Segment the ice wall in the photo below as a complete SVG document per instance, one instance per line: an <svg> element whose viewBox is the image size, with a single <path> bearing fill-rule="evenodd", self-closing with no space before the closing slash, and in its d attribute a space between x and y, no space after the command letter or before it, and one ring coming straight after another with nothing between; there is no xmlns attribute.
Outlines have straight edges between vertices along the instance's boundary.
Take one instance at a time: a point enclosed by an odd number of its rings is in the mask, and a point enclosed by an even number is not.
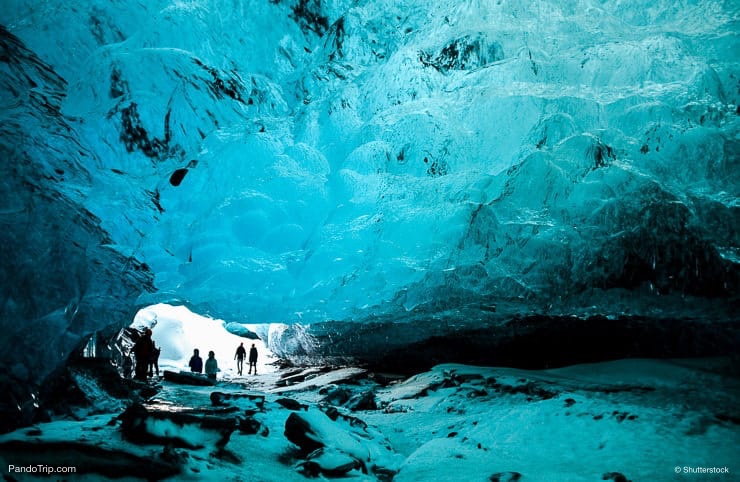
<svg viewBox="0 0 740 482"><path fill-rule="evenodd" d="M105 325L131 316L135 311L134 304L141 293L153 289L151 272L141 261L118 250L109 234L101 226L102 221L86 207L86 193L94 179L96 154L81 143L73 126L74 122L62 113L61 105L67 89L66 82L10 32L0 26L0 209L0 248L2 255L0 266L0 350L5 355L6 369L0 377L4 395L0 407L20 405L22 387L48 373L92 332Z"/></svg>
<svg viewBox="0 0 740 482"><path fill-rule="evenodd" d="M3 330L42 332L55 340L113 322L127 323L110 308L179 301L223 319L252 323L392 318L481 306L502 313L699 315L728 316L738 304L738 61L738 4L732 1L555 2L253 0L253 1L70 2L8 1L2 11L2 130ZM67 344L53 353L59 358L70 350ZM86 307L85 323L73 314Z"/></svg>

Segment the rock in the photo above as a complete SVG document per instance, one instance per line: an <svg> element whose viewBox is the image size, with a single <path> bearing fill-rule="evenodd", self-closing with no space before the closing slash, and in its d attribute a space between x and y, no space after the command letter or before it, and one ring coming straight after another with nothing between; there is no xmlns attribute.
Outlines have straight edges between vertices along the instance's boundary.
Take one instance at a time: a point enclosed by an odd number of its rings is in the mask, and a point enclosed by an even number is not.
<svg viewBox="0 0 740 482"><path fill-rule="evenodd" d="M294 391L309 390L343 382L348 383L366 374L367 370L361 368L351 367L346 367L333 370L330 368L319 368L306 370L296 375L282 379L280 382L276 383L277 387L269 391L275 393L282 393L290 391Z"/></svg>
<svg viewBox="0 0 740 482"><path fill-rule="evenodd" d="M448 370L443 370L446 379L452 380L458 384L474 381L483 381L484 379L483 375L479 373L467 373L463 372L461 373L456 369Z"/></svg>
<svg viewBox="0 0 740 482"><path fill-rule="evenodd" d="M630 416L628 412L612 411L612 416L620 423L622 422ZM635 418L630 418L628 419L633 420L637 417L635 415Z"/></svg>
<svg viewBox="0 0 740 482"><path fill-rule="evenodd" d="M10 441L0 444L0 457L13 463L16 467L21 467L39 464L39 454L43 454L43 463L47 466L65 466L74 465L77 470L76 475L93 474L115 479L124 475L145 480L159 480L175 476L181 472L181 459L174 459L170 457L142 457L122 450L105 448L98 445L88 444L80 442L44 442L36 440L31 442L23 441ZM13 480L13 472L7 473L8 480Z"/></svg>
<svg viewBox="0 0 740 482"><path fill-rule="evenodd" d="M327 395L323 398L323 402L334 405L342 405L349 401L352 396L351 392L345 388L341 387L331 386L332 387L327 387L321 390L320 395L322 391Z"/></svg>
<svg viewBox="0 0 740 482"><path fill-rule="evenodd" d="M273 366L274 365L280 370L284 370L286 369L295 367L295 364L289 360L285 359L280 359L275 362L273 362Z"/></svg>
<svg viewBox="0 0 740 482"><path fill-rule="evenodd" d="M484 389L483 389L482 389L465 385L461 387L460 393L465 393L466 398L475 398L488 396L488 392Z"/></svg>
<svg viewBox="0 0 740 482"><path fill-rule="evenodd" d="M236 418L228 418L206 415L202 412L194 411L185 412L161 411L149 410L141 404L134 404L125 411L119 418L121 422L121 430L124 438L131 442L139 444L154 444L171 445L176 447L199 448L211 444L217 447L223 447L228 441L236 426Z"/></svg>
<svg viewBox="0 0 740 482"><path fill-rule="evenodd" d="M147 400L155 396L159 391L160 387L146 384L143 384L138 391L139 397L143 400ZM138 382L132 382L135 383L140 383Z"/></svg>
<svg viewBox="0 0 740 482"><path fill-rule="evenodd" d="M490 382L486 384L500 394L501 393L514 395L519 394L529 395L533 399L547 400L553 398L559 394L552 391L541 387L535 382L531 382L524 381L523 383L516 385L511 385L506 383Z"/></svg>
<svg viewBox="0 0 740 482"><path fill-rule="evenodd" d="M288 398L280 398L274 401L288 410L298 411L303 410L308 410L308 405L302 404L294 399Z"/></svg>
<svg viewBox="0 0 740 482"><path fill-rule="evenodd" d="M238 424L239 431L243 434L248 435L254 435L258 434L266 438L269 434L269 428L261 423L260 421L251 416L247 416L239 419Z"/></svg>
<svg viewBox="0 0 740 482"><path fill-rule="evenodd" d="M49 416L45 410L41 410L38 405L38 397L35 392L19 383L19 381L11 378L5 374L0 374L0 433L5 433L13 431L19 427L29 425L36 422L48 421Z"/></svg>
<svg viewBox="0 0 740 482"><path fill-rule="evenodd" d="M740 415L734 415L726 413L718 413L714 415L715 418L723 422L725 422L736 425L740 425Z"/></svg>
<svg viewBox="0 0 740 482"><path fill-rule="evenodd" d="M602 476L602 480L610 480L616 482L632 482L625 477L622 473L616 472L607 472L609 473L604 473Z"/></svg>
<svg viewBox="0 0 740 482"><path fill-rule="evenodd" d="M213 456L219 459L227 462L231 464L236 465L240 464L243 462L241 458L234 453L222 447L221 447L212 453Z"/></svg>
<svg viewBox="0 0 740 482"><path fill-rule="evenodd" d="M284 434L288 440L301 448L304 453L310 453L320 448L324 447L324 442L319 440L318 435L313 431L309 421L293 412L291 413L286 421Z"/></svg>
<svg viewBox="0 0 740 482"><path fill-rule="evenodd" d="M330 370L328 367L313 367L311 368L295 370L285 374L276 382L276 386L283 387L294 385L303 382L308 378L324 373Z"/></svg>
<svg viewBox="0 0 740 482"><path fill-rule="evenodd" d="M184 371L176 372L165 370L163 373L164 379L170 382L180 384L202 386L211 386L215 385L215 381L202 374Z"/></svg>
<svg viewBox="0 0 740 482"><path fill-rule="evenodd" d="M488 478L492 482L515 482L521 480L522 474L518 472L501 472L492 475Z"/></svg>
<svg viewBox="0 0 740 482"><path fill-rule="evenodd" d="M368 472L363 462L340 450L334 449L320 448L308 455L306 461L300 464L300 465L307 476L312 477L323 475L330 477L342 477L352 470L362 470L363 474Z"/></svg>
<svg viewBox="0 0 740 482"><path fill-rule="evenodd" d="M366 391L352 397L347 404L348 408L353 411L366 410L377 410L377 405L375 399L375 393L372 391Z"/></svg>
<svg viewBox="0 0 740 482"><path fill-rule="evenodd" d="M169 445L165 445L159 457L165 462L174 464L178 465L182 465L188 460L189 456L187 452L181 450L177 450Z"/></svg>
<svg viewBox="0 0 740 482"><path fill-rule="evenodd" d="M290 441L300 447L300 452L307 462L303 467L307 473L338 474L345 473L357 467L353 461L361 461L363 471L369 471L384 480L390 480L398 470L404 458L392 450L389 442L359 419L338 415L333 419L321 411L311 408L306 412L292 412L286 421L285 434Z"/></svg>
<svg viewBox="0 0 740 482"><path fill-rule="evenodd" d="M393 383L397 383L401 382L407 378L406 376L398 374L378 372L374 372L370 374L369 373L369 377L382 386L387 386Z"/></svg>
<svg viewBox="0 0 740 482"><path fill-rule="evenodd" d="M564 400L565 407L569 407L573 406L576 402L573 398L568 398Z"/></svg>
<svg viewBox="0 0 740 482"><path fill-rule="evenodd" d="M261 394L243 393L227 393L216 391L211 393L210 398L212 404L216 406L226 405L227 403L236 405L248 411L264 411L265 396Z"/></svg>
<svg viewBox="0 0 740 482"><path fill-rule="evenodd" d="M329 406L330 407L321 407L321 410L333 421L340 419L347 423L352 427L356 427L363 430L367 429L367 424L359 418L348 415L343 414L338 411L337 408Z"/></svg>
<svg viewBox="0 0 740 482"><path fill-rule="evenodd" d="M22 419L27 419L27 424L43 420L37 410L28 411L41 400L40 413L74 416L84 411L89 414L121 412L131 399L148 397L156 393L158 389L156 385L149 386L145 383L122 379L108 360L93 358L71 358L66 365L58 367L48 376L39 390L38 396L25 403L24 397L14 396L18 403L12 406L21 411L16 415ZM1 390L8 396L14 395L18 391ZM4 388L3 380L0 380L0 388ZM149 389L150 393L144 393L145 388Z"/></svg>

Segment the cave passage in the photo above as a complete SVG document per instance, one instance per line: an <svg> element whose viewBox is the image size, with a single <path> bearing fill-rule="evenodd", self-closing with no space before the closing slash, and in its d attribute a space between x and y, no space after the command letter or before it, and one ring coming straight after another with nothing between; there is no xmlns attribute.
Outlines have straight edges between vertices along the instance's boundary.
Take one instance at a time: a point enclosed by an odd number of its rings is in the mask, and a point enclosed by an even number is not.
<svg viewBox="0 0 740 482"><path fill-rule="evenodd" d="M131 325L121 331L121 335L116 342L120 352L130 353L133 341L129 335L133 329L142 334L147 329L151 329L155 346L161 349L159 357L159 371L169 370L178 372L189 370L188 363L195 349L199 350L201 357L204 361L210 351L214 351L220 370L218 378L231 379L237 377L235 354L238 347L242 342L247 350L254 344L259 354L257 366L258 373L266 374L273 371L276 358L270 350L265 340L261 339L251 328L261 331L265 334L269 333L269 325L230 325L224 321L203 316L193 312L185 306L174 306L166 304L158 304L143 308L137 312ZM228 331L227 327L243 335L241 336Z"/></svg>

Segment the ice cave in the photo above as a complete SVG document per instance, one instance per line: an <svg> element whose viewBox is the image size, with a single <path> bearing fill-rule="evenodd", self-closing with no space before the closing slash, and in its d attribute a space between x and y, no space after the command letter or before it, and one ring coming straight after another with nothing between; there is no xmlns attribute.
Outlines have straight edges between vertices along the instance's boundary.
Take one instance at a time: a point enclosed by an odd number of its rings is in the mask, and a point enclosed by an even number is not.
<svg viewBox="0 0 740 482"><path fill-rule="evenodd" d="M0 378L0 464L5 480L455 481L587 481L740 480L740 4L735 0L147 0L1 0L0 12L0 347L5 358Z"/></svg>

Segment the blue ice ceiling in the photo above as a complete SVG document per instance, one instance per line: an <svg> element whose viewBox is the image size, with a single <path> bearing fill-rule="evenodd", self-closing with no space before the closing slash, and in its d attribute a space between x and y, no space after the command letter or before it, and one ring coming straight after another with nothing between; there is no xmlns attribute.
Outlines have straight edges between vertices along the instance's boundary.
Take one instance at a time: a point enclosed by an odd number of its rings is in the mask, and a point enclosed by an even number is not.
<svg viewBox="0 0 740 482"><path fill-rule="evenodd" d="M144 304L175 300L222 318L247 322L349 320L478 306L503 312L612 313L722 316L737 302L740 212L738 206L739 7L735 1L555 2L253 0L249 1L51 2L6 0L0 14L0 151L3 155L0 216L3 251L0 307L8 348L16 351L29 326L37 326L38 338L54 345L52 359L69 352L82 335L111 323L125 323Z"/></svg>

